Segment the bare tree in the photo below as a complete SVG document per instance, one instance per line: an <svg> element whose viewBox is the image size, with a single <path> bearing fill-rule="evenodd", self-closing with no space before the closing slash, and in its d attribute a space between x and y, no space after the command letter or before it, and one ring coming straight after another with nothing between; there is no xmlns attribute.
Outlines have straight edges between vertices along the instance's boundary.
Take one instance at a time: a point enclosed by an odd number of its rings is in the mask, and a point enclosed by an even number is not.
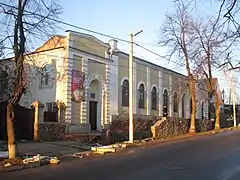
<svg viewBox="0 0 240 180"><path fill-rule="evenodd" d="M229 48L233 46L237 47L239 45L240 29L240 24L237 18L237 15L238 17L240 11L240 7L239 5L240 1L238 0L215 0L215 2L219 2L220 3L219 6L218 17L221 18L225 19L226 20L221 22L224 24L228 23L229 24L227 25L231 27L232 35L234 35L234 38L230 39L233 41L229 44ZM229 54L225 60L225 62L219 65L220 68L225 67L227 67L224 65L229 65L230 67L229 71L230 70L240 69L240 63L238 59L237 62L233 59L232 60L230 55Z"/></svg>
<svg viewBox="0 0 240 180"><path fill-rule="evenodd" d="M163 27L162 32L162 39L160 40L160 44L164 46L168 46L170 51L169 55L170 59L174 54L178 56L179 61L184 62L187 71L189 82L189 86L190 92L192 99L192 105L191 124L189 132L191 133L195 133L196 131L195 123L196 113L196 91L195 86L196 82L192 72L190 63L191 63L192 50L192 46L194 43L196 38L194 33L193 32L192 23L193 25L192 19L188 11L188 7L189 9L191 5L190 3L184 3L184 1L183 0L179 0L174 3L175 7L174 9L174 13L170 15L166 15L166 22Z"/></svg>
<svg viewBox="0 0 240 180"><path fill-rule="evenodd" d="M222 23L220 16L213 20L207 19L200 21L196 21L193 26L194 30L196 31L197 39L195 42L196 51L194 59L200 71L202 71L205 79L206 79L205 83L210 94L210 98L214 96L215 106L215 113L216 117L215 124L215 129L220 129L220 116L221 94L217 86L217 82L213 75L214 70L224 61L229 54L229 48L231 43L235 36L225 25L225 23Z"/></svg>
<svg viewBox="0 0 240 180"><path fill-rule="evenodd" d="M55 22L51 19L57 17L61 12L61 8L57 0L19 0L17 1L7 1L7 3L0 2L0 9L4 16L1 23L4 34L3 33L4 45L6 46L10 44L13 48L14 60L16 68L14 74L15 78L13 84L14 89L12 94L8 101L7 112L7 124L8 144L9 158L13 158L16 157L16 143L14 129L14 110L15 106L19 103L20 99L26 88L26 81L24 73L24 63L25 55L28 51L32 49L33 41L35 44L36 40L41 40L45 37L49 38L55 27Z"/></svg>

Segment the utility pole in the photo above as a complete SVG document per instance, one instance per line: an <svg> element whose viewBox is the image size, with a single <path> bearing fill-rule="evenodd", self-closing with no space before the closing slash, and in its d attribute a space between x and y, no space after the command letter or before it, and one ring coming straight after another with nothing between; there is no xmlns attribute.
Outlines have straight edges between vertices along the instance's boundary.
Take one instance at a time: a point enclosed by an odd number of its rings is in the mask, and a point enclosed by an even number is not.
<svg viewBox="0 0 240 180"><path fill-rule="evenodd" d="M129 142L132 143L133 143L134 139L133 134L134 134L133 130L134 132L133 125L134 125L133 120L133 35L134 34L130 33L130 46L129 63Z"/></svg>
<svg viewBox="0 0 240 180"><path fill-rule="evenodd" d="M144 31L142 30L133 35L133 33L130 33L130 45L129 62L129 142L132 143L134 142L134 128L133 111L133 80L133 45L134 43L133 38L142 32Z"/></svg>

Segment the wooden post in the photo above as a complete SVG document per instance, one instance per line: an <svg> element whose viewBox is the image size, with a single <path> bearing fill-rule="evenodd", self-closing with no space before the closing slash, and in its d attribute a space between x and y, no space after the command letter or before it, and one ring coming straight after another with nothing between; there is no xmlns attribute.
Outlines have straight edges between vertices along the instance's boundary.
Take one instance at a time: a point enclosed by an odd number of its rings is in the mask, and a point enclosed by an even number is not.
<svg viewBox="0 0 240 180"><path fill-rule="evenodd" d="M58 100L56 103L57 103L58 113L57 114L58 122L61 122L61 104Z"/></svg>
<svg viewBox="0 0 240 180"><path fill-rule="evenodd" d="M39 104L41 104L37 101L36 101L32 103L32 105L35 109L34 116L34 141L39 141Z"/></svg>

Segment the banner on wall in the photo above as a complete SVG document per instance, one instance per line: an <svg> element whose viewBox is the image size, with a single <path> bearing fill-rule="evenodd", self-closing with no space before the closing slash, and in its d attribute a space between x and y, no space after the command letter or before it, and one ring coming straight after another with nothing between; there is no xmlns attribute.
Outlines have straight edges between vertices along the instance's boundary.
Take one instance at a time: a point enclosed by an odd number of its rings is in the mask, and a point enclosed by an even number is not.
<svg viewBox="0 0 240 180"><path fill-rule="evenodd" d="M72 94L72 101L74 101L81 102L85 100L85 94L84 87L85 75L82 71L76 70L72 70L72 84L71 88Z"/></svg>

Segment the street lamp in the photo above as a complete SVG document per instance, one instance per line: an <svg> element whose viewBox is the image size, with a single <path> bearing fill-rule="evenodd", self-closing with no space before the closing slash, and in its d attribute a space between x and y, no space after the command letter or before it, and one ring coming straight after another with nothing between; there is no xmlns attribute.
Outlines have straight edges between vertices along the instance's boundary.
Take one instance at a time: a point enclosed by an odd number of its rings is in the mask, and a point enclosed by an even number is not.
<svg viewBox="0 0 240 180"><path fill-rule="evenodd" d="M142 30L133 35L133 33L130 33L130 46L129 63L129 142L132 143L134 142L134 133L133 124L134 126L133 119L133 43L134 45L133 37L137 36L138 35L144 31Z"/></svg>

